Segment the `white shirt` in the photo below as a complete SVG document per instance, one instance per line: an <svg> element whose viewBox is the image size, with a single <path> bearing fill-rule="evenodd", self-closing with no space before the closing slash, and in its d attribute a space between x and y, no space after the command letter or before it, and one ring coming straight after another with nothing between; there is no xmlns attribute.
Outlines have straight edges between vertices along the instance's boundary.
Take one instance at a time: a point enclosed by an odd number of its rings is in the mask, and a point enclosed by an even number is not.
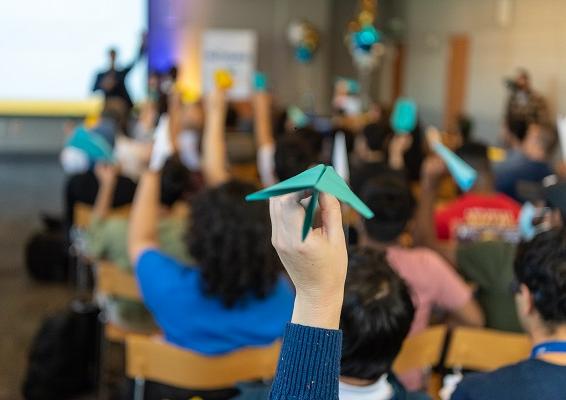
<svg viewBox="0 0 566 400"><path fill-rule="evenodd" d="M383 374L379 380L374 383L367 386L356 386L345 383L341 381L339 383L339 400L388 400L392 398L394 394L393 388L392 387L387 380L387 374Z"/></svg>

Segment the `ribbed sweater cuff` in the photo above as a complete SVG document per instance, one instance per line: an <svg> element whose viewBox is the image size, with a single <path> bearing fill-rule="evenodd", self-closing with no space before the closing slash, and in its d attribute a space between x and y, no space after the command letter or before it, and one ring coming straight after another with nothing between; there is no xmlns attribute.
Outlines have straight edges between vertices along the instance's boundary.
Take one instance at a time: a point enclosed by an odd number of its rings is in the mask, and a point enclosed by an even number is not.
<svg viewBox="0 0 566 400"><path fill-rule="evenodd" d="M338 330L332 330L310 327L294 324L287 324L277 372L272 388L270 400L293 399L312 399L329 400L338 399L338 381L339 377L342 339L342 332Z"/></svg>

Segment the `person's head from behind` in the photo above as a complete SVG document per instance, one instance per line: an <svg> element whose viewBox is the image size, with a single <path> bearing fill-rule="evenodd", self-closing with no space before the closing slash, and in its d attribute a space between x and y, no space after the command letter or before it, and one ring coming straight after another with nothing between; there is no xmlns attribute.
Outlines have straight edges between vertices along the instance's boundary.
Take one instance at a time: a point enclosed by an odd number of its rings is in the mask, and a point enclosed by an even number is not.
<svg viewBox="0 0 566 400"><path fill-rule="evenodd" d="M343 332L343 347L341 363L341 376L376 382L384 373L389 373L393 362L400 350L403 342L410 329L415 311L408 288L401 278L394 272L387 262L384 253L366 249L357 249L350 253L340 325Z"/></svg>
<svg viewBox="0 0 566 400"><path fill-rule="evenodd" d="M208 189L196 196L192 203L190 227L188 238L188 250L197 262L202 275L203 291L210 296L218 298L227 307L231 307L250 295L259 298L267 296L275 285L279 272L279 267L270 240L271 230L267 202L245 202L245 196L257 189L252 185L233 180L217 187Z"/></svg>
<svg viewBox="0 0 566 400"><path fill-rule="evenodd" d="M493 185L493 176L490 159L489 161L488 147L484 144L479 142L470 142L462 145L455 153L468 164L478 173L478 177L474 186L484 185L484 189L486 185Z"/></svg>
<svg viewBox="0 0 566 400"><path fill-rule="evenodd" d="M171 208L176 202L181 201L192 191L193 187L190 171L184 166L178 156L171 156L165 163L161 171L161 185L160 202L164 207Z"/></svg>
<svg viewBox="0 0 566 400"><path fill-rule="evenodd" d="M522 243L517 252L514 269L516 282L515 287L517 310L520 319L526 331L536 339L540 339L541 336L551 336L561 329L562 334L566 334L566 229L554 229L541 233L529 242Z"/></svg>
<svg viewBox="0 0 566 400"><path fill-rule="evenodd" d="M109 49L108 48L108 53L110 68L113 69L114 69L116 65L117 53L117 49L113 47Z"/></svg>
<svg viewBox="0 0 566 400"><path fill-rule="evenodd" d="M536 123L532 123L528 125L525 139L523 140L521 149L528 157L540 161L546 161L554 153L558 140L558 135L554 127L548 124Z"/></svg>
<svg viewBox="0 0 566 400"><path fill-rule="evenodd" d="M392 132L388 124L383 121L369 124L364 127L361 138L357 142L356 150L358 155L362 160L366 160L379 158L381 160L385 160L388 152L388 147L392 136Z"/></svg>
<svg viewBox="0 0 566 400"><path fill-rule="evenodd" d="M274 158L276 176L281 181L288 179L304 171L317 161L313 153L311 146L308 140L295 131L281 136L276 143Z"/></svg>
<svg viewBox="0 0 566 400"><path fill-rule="evenodd" d="M395 243L402 234L406 231L409 224L413 217L415 206L415 202L408 183L397 175L388 173L384 173L369 180L365 183L361 193L361 197L364 202L375 214L374 218L364 220L364 232L367 240L388 244L389 243Z"/></svg>

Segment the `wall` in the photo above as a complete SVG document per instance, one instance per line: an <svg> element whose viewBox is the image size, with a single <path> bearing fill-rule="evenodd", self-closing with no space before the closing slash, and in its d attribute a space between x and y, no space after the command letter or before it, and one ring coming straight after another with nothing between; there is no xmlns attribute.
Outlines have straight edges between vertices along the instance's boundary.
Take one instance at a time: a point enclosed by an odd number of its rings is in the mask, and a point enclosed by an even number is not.
<svg viewBox="0 0 566 400"><path fill-rule="evenodd" d="M566 111L566 75L564 71L566 64L566 0L507 0L511 6L509 24L503 27L498 23L497 10L501 0L405 0L404 16L407 28L408 59L405 74L406 94L415 98L419 103L425 122L438 124L442 123L448 44L450 34L467 33L471 40L471 47L467 95L465 105L466 110L476 121L476 135L487 140L496 141L500 127L506 94L502 78L512 75L517 67L524 67L530 70L534 87L547 97L552 110Z"/></svg>
<svg viewBox="0 0 566 400"><path fill-rule="evenodd" d="M317 94L314 98L315 109L320 112L326 111L330 92L327 84L329 80L328 73L329 58L331 45L330 40L331 0L197 0L174 0L164 4L174 10L169 17L169 30L173 32L174 39L178 44L178 57L181 68L181 79L189 84L199 80L200 72L200 45L201 35L204 29L254 29L259 37L258 68L267 73L276 97L284 103L303 103L303 93ZM295 62L292 50L288 44L286 34L289 21L305 18L314 24L321 32L321 45L312 63L305 67Z"/></svg>

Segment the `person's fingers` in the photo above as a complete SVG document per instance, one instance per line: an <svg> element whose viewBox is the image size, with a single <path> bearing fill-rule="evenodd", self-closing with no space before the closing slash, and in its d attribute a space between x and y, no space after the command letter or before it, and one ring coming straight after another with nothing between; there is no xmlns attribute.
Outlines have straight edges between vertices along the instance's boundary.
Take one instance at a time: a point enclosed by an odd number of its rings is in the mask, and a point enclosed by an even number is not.
<svg viewBox="0 0 566 400"><path fill-rule="evenodd" d="M323 192L320 192L319 202L321 214L322 226L323 231L327 234L331 241L344 239L344 234L342 224L342 218L340 204L338 200L333 196Z"/></svg>

